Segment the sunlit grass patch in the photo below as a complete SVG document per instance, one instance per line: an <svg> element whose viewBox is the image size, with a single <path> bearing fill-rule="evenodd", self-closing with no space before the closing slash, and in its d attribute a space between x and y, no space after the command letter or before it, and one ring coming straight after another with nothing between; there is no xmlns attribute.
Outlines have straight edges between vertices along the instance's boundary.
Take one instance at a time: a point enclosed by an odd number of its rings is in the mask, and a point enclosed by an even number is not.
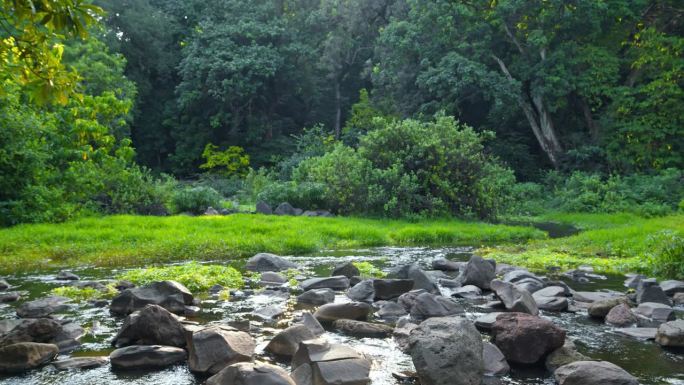
<svg viewBox="0 0 684 385"><path fill-rule="evenodd" d="M236 269L230 266L201 264L193 261L185 264L160 267L153 267L129 270L117 276L117 279L129 281L137 285L145 285L153 282L171 280L176 281L184 285L192 292L203 292L215 285L220 285L226 288L242 288L244 285L244 280L240 272Z"/></svg>

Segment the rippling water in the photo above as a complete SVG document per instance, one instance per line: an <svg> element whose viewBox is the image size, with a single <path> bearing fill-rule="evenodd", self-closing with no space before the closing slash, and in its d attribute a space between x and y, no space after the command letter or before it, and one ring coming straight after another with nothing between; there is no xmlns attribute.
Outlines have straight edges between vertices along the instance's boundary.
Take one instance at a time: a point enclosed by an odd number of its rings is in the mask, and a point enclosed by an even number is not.
<svg viewBox="0 0 684 385"><path fill-rule="evenodd" d="M590 319L583 313L542 314L566 329L580 351L591 358L609 361L622 367L637 377L643 385L684 385L684 354L664 350L652 342L635 340L614 333L611 328ZM274 334L288 325L289 320L303 311L295 306L291 298L257 293L244 299L234 298L227 302L211 298L204 298L200 315L192 320L202 323L217 323L251 319L253 329L251 333L256 339L259 358L286 367L286 363L273 361L262 350ZM153 372L127 373L112 372L108 366L91 370L59 372L48 366L21 376L0 377L0 385L116 385L123 384L188 385L203 384L205 379L196 377L184 365ZM470 248L378 248L365 250L327 251L314 256L289 258L303 266L309 275L328 276L334 265L344 260L357 261L368 261L385 270L415 262L428 269L432 260L441 257L457 260L467 260L472 252ZM392 385L397 384L391 373L414 369L410 357L401 352L392 339L354 338L328 331L325 336L331 341L350 345L374 359L371 375L372 385ZM111 350L110 342L123 320L111 317L107 308L93 308L87 305L75 306L63 317L77 322L88 331L79 350L72 352L73 356L108 355ZM7 277L8 281L26 294L26 300L45 296L53 287L62 286L63 282L53 281L55 272L42 275L26 275ZM538 368L514 368L511 375L498 380L497 384L554 384L549 374ZM289 310L285 317L275 324L264 324L256 321L248 314L256 308L286 301ZM604 280L580 285L572 282L567 283L577 290L611 289L624 291L622 277L614 276ZM75 271L84 280L103 280L116 275L115 271L104 269L85 269ZM469 319L475 319L485 311L475 304L462 300ZM16 304L0 305L0 319L13 318ZM684 318L684 309L678 309L678 318ZM337 301L347 301L346 296L339 295Z"/></svg>

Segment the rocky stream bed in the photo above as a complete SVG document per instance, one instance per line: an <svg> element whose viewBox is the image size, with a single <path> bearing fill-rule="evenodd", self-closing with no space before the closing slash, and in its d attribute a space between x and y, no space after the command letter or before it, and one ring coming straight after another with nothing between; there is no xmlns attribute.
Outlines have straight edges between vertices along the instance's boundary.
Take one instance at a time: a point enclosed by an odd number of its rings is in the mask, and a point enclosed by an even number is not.
<svg viewBox="0 0 684 385"><path fill-rule="evenodd" d="M366 250L330 251L314 257L280 257L261 255L235 266L261 272L261 280L222 299L217 288L209 293L192 293L173 282L160 282L141 289L119 284L120 294L111 301L77 302L49 296L51 289L68 284L95 287L108 282L119 272L105 269L87 269L1 277L0 288L0 384L14 385L83 384L209 384L383 385L398 384L557 384L565 385L620 384L684 384L684 282L658 282L639 276L600 276L586 268L569 272L551 271L543 275L473 257L470 248L381 248ZM368 261L389 275L382 279L361 279L351 262ZM295 288L277 271L298 268Z"/></svg>

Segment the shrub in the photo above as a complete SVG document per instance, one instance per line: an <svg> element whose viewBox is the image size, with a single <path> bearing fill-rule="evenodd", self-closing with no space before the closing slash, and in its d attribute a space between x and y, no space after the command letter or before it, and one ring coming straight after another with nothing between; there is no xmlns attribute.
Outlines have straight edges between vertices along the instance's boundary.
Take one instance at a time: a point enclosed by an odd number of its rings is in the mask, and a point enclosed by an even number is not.
<svg viewBox="0 0 684 385"><path fill-rule="evenodd" d="M661 277L665 277L675 279L684 279L684 236L673 231L666 230L660 232L649 238L649 242L653 251L651 253L649 260L649 264L653 274Z"/></svg>
<svg viewBox="0 0 684 385"><path fill-rule="evenodd" d="M274 207L283 202L287 202L296 207L313 210L318 209L324 209L326 204L324 198L324 187L321 183L304 182L300 183L292 182L275 182L266 186L258 196L258 201L264 201Z"/></svg>
<svg viewBox="0 0 684 385"><path fill-rule="evenodd" d="M224 197L233 197L238 196L244 193L245 185L245 179L236 176L228 177L215 174L202 174L199 179L196 185L212 188Z"/></svg>
<svg viewBox="0 0 684 385"><path fill-rule="evenodd" d="M198 215L204 213L209 206L216 208L220 207L222 197L217 191L210 187L198 186L196 187L188 187L182 188L176 191L173 196L172 205L175 213L181 213L185 212Z"/></svg>
<svg viewBox="0 0 684 385"><path fill-rule="evenodd" d="M249 171L250 158L245 153L243 148L238 146L230 146L227 150L219 151L217 146L207 143L201 157L205 159L205 163L199 166L200 168L209 170L225 176L245 176Z"/></svg>

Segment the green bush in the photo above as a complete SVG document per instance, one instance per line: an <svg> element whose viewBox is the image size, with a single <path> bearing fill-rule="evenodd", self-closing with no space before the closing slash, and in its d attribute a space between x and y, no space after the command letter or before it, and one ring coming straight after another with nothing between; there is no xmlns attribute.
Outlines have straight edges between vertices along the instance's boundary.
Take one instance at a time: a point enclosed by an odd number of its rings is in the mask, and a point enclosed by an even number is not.
<svg viewBox="0 0 684 385"><path fill-rule="evenodd" d="M300 183L290 182L275 182L266 186L258 196L258 201L263 201L274 207L284 202L288 202L295 207L312 210L325 208L325 202L323 198L324 186L320 184L307 182Z"/></svg>
<svg viewBox="0 0 684 385"><path fill-rule="evenodd" d="M454 215L465 217L491 218L503 211L511 187L515 181L512 171L498 164L497 160L485 154L483 142L491 137L491 133L477 133L471 128L460 124L451 117L438 116L431 123L412 120L396 121L380 119L379 127L360 138L358 150L339 144L330 152L322 156L304 160L294 172L294 181L319 183L325 185L324 198L330 208L342 214L367 214L392 217L431 216Z"/></svg>
<svg viewBox="0 0 684 385"><path fill-rule="evenodd" d="M185 187L178 190L173 194L172 206L175 213L189 213L198 215L204 213L208 207L220 208L222 197L217 191L210 187L198 186L196 187Z"/></svg>
<svg viewBox="0 0 684 385"><path fill-rule="evenodd" d="M196 184L197 185L212 188L225 197L235 197L244 194L245 186L245 179L238 177L228 177L215 174L202 174Z"/></svg>
<svg viewBox="0 0 684 385"><path fill-rule="evenodd" d="M197 292L206 291L213 286L218 284L228 288L241 288L245 285L243 278L239 271L230 266L210 265L205 265L194 261L180 265L146 268L130 270L116 277L117 279L130 281L137 285L145 285L156 281L173 280L179 282L187 287L191 291L197 293Z"/></svg>
<svg viewBox="0 0 684 385"><path fill-rule="evenodd" d="M652 273L658 276L676 279L684 279L684 238L681 234L669 230L662 231L649 238L649 242L653 251L651 253L649 260L649 264L652 270Z"/></svg>

